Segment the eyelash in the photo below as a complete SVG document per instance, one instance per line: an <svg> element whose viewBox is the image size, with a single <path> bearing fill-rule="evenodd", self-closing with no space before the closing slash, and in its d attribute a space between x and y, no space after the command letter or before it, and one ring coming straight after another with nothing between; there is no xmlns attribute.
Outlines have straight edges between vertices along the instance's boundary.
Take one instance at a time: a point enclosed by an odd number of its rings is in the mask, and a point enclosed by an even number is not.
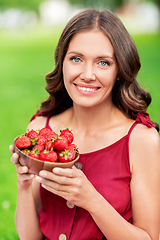
<svg viewBox="0 0 160 240"><path fill-rule="evenodd" d="M110 66L110 62L105 60L102 60L98 62L98 65L102 66L100 67L105 67ZM78 63L82 60L78 57L74 56L70 58L70 60L76 63ZM100 64L102 63L105 63L105 65ZM77 62L77 60L78 60L78 61Z"/></svg>
<svg viewBox="0 0 160 240"><path fill-rule="evenodd" d="M72 56L74 57L72 57L69 59L75 62L79 62L81 59L78 57ZM78 61L75 60L78 59Z"/></svg>
<svg viewBox="0 0 160 240"><path fill-rule="evenodd" d="M98 62L98 65L99 63L102 67L109 66L110 66L110 62L106 61L102 61L104 60ZM105 65L100 64L102 63L105 63Z"/></svg>

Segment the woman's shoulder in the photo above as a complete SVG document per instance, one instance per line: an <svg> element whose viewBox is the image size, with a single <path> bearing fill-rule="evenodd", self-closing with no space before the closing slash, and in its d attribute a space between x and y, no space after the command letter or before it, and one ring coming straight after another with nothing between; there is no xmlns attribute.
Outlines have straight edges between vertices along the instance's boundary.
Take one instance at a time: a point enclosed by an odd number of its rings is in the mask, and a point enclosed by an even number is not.
<svg viewBox="0 0 160 240"><path fill-rule="evenodd" d="M27 130L31 130L32 129L37 130L42 128L45 127L47 119L47 117L45 116L39 116L37 117L31 121L27 127Z"/></svg>
<svg viewBox="0 0 160 240"><path fill-rule="evenodd" d="M39 116L33 119L29 124L27 128L27 130L35 129L36 130L40 129L46 126L47 120L48 118L49 122L49 126L57 131L58 131L62 128L64 128L69 124L71 116L72 108L71 108L69 109L68 109L59 114L47 117L48 116Z"/></svg>
<svg viewBox="0 0 160 240"><path fill-rule="evenodd" d="M139 125L138 123L132 132L130 137L129 146L130 158L131 168L132 170L134 166L146 165L146 163L150 163L151 165L154 161L155 162L159 161L160 145L160 140L159 135L157 131L154 127L149 128L143 124L140 123Z"/></svg>
<svg viewBox="0 0 160 240"><path fill-rule="evenodd" d="M159 135L157 131L154 127L148 127L145 125L141 123L139 125L138 123L132 132L130 139L131 143L137 144L141 143L141 144L145 145L149 144L150 145L154 144L159 143L160 137L159 139Z"/></svg>

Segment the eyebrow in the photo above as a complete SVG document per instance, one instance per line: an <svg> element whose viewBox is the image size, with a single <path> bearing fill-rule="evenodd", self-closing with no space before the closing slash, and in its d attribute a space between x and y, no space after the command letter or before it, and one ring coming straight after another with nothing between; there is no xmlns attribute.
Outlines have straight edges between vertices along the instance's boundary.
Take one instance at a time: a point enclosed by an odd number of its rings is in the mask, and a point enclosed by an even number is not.
<svg viewBox="0 0 160 240"><path fill-rule="evenodd" d="M84 56L84 55L80 53L75 51L70 51L72 52L68 52L68 54L74 54L82 56Z"/></svg>
<svg viewBox="0 0 160 240"><path fill-rule="evenodd" d="M106 58L110 58L114 60L115 58L109 55L101 55L103 56L99 56L96 58L102 59ZM68 54L75 54L83 57L84 55L81 53L74 51L70 51L72 52L68 52Z"/></svg>

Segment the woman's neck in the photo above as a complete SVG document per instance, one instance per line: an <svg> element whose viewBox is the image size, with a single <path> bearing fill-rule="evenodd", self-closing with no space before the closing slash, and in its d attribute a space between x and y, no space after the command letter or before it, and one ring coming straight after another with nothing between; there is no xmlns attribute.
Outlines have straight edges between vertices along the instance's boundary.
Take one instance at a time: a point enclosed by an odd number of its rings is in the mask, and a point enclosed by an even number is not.
<svg viewBox="0 0 160 240"><path fill-rule="evenodd" d="M110 128L114 123L114 121L116 117L120 112L115 106L115 105L112 104L108 106L107 105L101 106L95 106L91 108L85 108L78 106L74 105L72 109L72 115L71 120L73 127L76 126L77 129L83 131L87 134L88 133L93 132L98 129L103 131L103 129Z"/></svg>

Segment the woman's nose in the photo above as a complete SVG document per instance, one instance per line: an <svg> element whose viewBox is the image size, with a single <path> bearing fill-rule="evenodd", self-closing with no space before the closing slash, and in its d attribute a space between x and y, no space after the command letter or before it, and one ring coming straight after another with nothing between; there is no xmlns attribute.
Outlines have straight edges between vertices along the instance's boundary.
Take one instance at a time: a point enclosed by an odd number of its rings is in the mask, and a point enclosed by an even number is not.
<svg viewBox="0 0 160 240"><path fill-rule="evenodd" d="M93 67L91 63L87 63L89 64L84 64L80 77L81 79L85 81L89 81L96 80L96 76L93 70Z"/></svg>

